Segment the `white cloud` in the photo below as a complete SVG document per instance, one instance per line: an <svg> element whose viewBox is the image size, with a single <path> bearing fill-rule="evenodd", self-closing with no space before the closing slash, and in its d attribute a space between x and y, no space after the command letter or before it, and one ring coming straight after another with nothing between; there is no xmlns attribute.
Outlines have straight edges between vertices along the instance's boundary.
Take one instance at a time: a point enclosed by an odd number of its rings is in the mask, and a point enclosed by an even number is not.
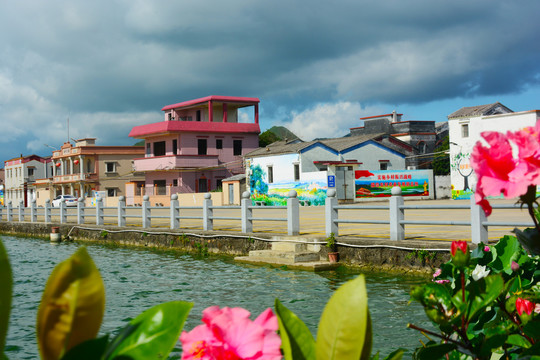
<svg viewBox="0 0 540 360"><path fill-rule="evenodd" d="M332 103L319 103L301 112L291 112L291 122L279 124L286 127L298 136L303 140L308 141L317 138L327 138L338 137L346 135L351 127L361 126L360 117L375 115L380 113L381 109L374 107L362 107L359 103L353 102L341 102Z"/></svg>

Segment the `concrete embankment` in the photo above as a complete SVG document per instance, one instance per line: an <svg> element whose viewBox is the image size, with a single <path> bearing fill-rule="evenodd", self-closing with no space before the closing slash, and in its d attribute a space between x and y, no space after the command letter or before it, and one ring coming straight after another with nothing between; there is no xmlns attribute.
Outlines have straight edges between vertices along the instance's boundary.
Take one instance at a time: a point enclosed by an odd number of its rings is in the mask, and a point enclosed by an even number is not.
<svg viewBox="0 0 540 360"><path fill-rule="evenodd" d="M71 240L105 243L123 246L152 247L202 254L216 254L234 256L245 256L254 250L269 250L274 241L308 242L319 254L321 259L326 259L328 250L324 245L325 237L299 236L295 237L266 235L262 233L247 234L219 232L159 229L144 229L136 227L127 227L63 224L52 224L21 222L0 222L0 233L34 237L49 238L52 227L58 227L64 240L67 236ZM340 263L346 266L362 267L374 270L409 272L431 272L442 263L449 259L450 241L420 241L416 240L392 241L385 239L362 239L341 237L337 239Z"/></svg>

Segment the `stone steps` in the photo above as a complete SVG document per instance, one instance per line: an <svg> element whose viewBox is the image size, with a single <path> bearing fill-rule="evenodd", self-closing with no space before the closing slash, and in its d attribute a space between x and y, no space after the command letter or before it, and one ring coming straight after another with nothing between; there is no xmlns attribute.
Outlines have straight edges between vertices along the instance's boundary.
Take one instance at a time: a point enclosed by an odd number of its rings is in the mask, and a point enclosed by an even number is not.
<svg viewBox="0 0 540 360"><path fill-rule="evenodd" d="M332 269L339 265L335 263L330 263L326 260L321 260L318 251L321 245L312 245L304 243L281 241L272 242L272 250L258 250L250 251L249 256L237 257L234 260L255 264L285 265L289 267L315 271Z"/></svg>

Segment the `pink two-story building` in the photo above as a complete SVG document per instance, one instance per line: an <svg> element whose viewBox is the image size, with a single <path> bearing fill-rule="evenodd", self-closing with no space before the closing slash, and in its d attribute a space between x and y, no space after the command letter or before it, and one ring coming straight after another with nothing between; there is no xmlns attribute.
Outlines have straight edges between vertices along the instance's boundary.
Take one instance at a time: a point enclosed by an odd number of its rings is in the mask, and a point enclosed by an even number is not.
<svg viewBox="0 0 540 360"><path fill-rule="evenodd" d="M150 195L170 195L176 193L206 192L220 188L222 179L244 172L242 155L258 148L258 135L260 131L258 116L258 98L219 96L209 96L163 107L165 121L134 127L128 136L145 140L145 157L134 159L135 171L145 173L144 193Z"/></svg>

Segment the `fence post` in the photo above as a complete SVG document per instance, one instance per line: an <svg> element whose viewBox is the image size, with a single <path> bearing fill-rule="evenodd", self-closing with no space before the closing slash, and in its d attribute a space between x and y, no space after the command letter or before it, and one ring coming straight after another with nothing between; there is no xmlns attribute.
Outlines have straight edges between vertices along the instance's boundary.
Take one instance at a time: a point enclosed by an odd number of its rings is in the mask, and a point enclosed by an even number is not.
<svg viewBox="0 0 540 360"><path fill-rule="evenodd" d="M213 230L213 214L212 203L211 194L207 192L204 196L203 205L203 230L208 231L209 229L209 231Z"/></svg>
<svg viewBox="0 0 540 360"><path fill-rule="evenodd" d="M10 199L7 204L7 220L8 222L12 222L13 220L12 206L12 202Z"/></svg>
<svg viewBox="0 0 540 360"><path fill-rule="evenodd" d="M80 224L84 224L85 220L85 201L84 197L79 197L77 201L77 223Z"/></svg>
<svg viewBox="0 0 540 360"><path fill-rule="evenodd" d="M30 212L31 222L37 222L37 204L36 206L37 201L36 199L32 199L31 202Z"/></svg>
<svg viewBox="0 0 540 360"><path fill-rule="evenodd" d="M295 190L291 190L288 194L287 205L287 219L288 235L299 235L300 226L299 217L299 201L297 197L297 193Z"/></svg>
<svg viewBox="0 0 540 360"><path fill-rule="evenodd" d="M242 229L242 233L253 233L253 222L252 218L253 212L251 208L252 202L251 204L250 193L246 191L242 193L241 206L241 215Z"/></svg>
<svg viewBox="0 0 540 360"><path fill-rule="evenodd" d="M326 236L328 237L332 232L336 236L338 236L339 229L338 224L336 221L338 218L338 210L334 207L336 207L338 202L336 196L336 189L327 189L327 196L325 200L325 208Z"/></svg>
<svg viewBox="0 0 540 360"><path fill-rule="evenodd" d="M118 200L118 226L121 227L125 227L126 225L126 203L125 198L124 196L120 196Z"/></svg>
<svg viewBox="0 0 540 360"><path fill-rule="evenodd" d="M96 225L104 225L104 219L103 215L104 215L103 205L102 198L100 197L96 197L96 203L95 201L96 207Z"/></svg>
<svg viewBox="0 0 540 360"><path fill-rule="evenodd" d="M18 210L18 214L19 222L25 221L24 220L24 204L23 200L21 200L19 201Z"/></svg>
<svg viewBox="0 0 540 360"><path fill-rule="evenodd" d="M46 199L45 203L44 214L45 212L44 218L45 216L45 221L46 223L50 223L52 222L51 207L51 201L50 199Z"/></svg>
<svg viewBox="0 0 540 360"><path fill-rule="evenodd" d="M142 228L151 228L151 224L150 211L151 213L149 197L148 195L144 195L142 205Z"/></svg>
<svg viewBox="0 0 540 360"><path fill-rule="evenodd" d="M487 218L481 206L476 204L474 196L471 196L471 242L477 244L484 243L488 243L488 227L482 224L482 223L487 221Z"/></svg>
<svg viewBox="0 0 540 360"><path fill-rule="evenodd" d="M400 187L396 186L391 189L392 195L389 202L390 228L390 239L395 241L400 240L404 240L405 236L405 232L404 225L399 222L404 220L404 211L405 210L398 208L404 204L404 200L402 196L401 197L402 192Z"/></svg>
<svg viewBox="0 0 540 360"><path fill-rule="evenodd" d="M62 224L67 222L66 205L65 199L63 197L60 202L60 223Z"/></svg>
<svg viewBox="0 0 540 360"><path fill-rule="evenodd" d="M171 194L170 209L170 228L173 229L177 229L180 227L179 214L179 205L178 196L177 194L173 194L172 196Z"/></svg>

